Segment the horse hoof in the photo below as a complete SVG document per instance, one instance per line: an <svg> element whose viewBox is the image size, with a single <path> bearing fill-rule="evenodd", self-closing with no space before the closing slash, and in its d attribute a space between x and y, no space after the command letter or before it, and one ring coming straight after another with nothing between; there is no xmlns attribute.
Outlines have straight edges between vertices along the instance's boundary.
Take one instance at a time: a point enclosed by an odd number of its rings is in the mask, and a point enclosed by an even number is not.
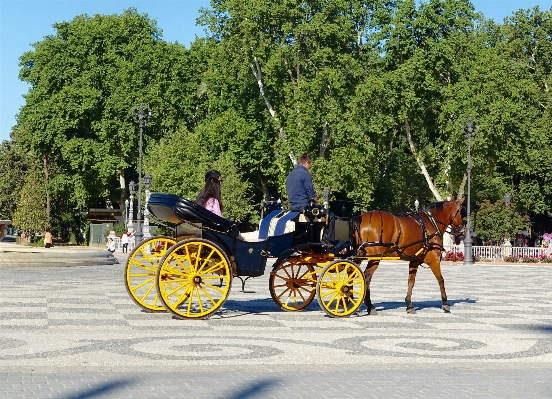
<svg viewBox="0 0 552 399"><path fill-rule="evenodd" d="M374 316L379 314L377 313L376 308L371 308L368 312L369 315Z"/></svg>
<svg viewBox="0 0 552 399"><path fill-rule="evenodd" d="M408 314L416 314L416 310L412 307L413 308L407 308L407 310L406 310Z"/></svg>
<svg viewBox="0 0 552 399"><path fill-rule="evenodd" d="M450 313L450 306L448 305L443 305L442 308L443 309L445 313Z"/></svg>

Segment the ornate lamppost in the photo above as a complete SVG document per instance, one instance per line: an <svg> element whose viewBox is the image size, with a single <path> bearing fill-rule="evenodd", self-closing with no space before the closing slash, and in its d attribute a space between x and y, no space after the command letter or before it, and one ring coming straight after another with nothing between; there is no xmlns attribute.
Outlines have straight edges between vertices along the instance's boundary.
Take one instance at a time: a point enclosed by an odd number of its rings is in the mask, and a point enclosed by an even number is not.
<svg viewBox="0 0 552 399"><path fill-rule="evenodd" d="M148 173L144 174L145 196L144 219L143 234L144 239L150 238L151 236L149 228L149 217L148 202L151 194L149 189L151 182L152 176Z"/></svg>
<svg viewBox="0 0 552 399"><path fill-rule="evenodd" d="M129 201L127 198L125 201L125 205L124 220L125 224L124 225L128 227L128 217Z"/></svg>
<svg viewBox="0 0 552 399"><path fill-rule="evenodd" d="M139 148L138 179L137 212L137 229L135 234L136 240L136 244L140 243L143 239L143 235L141 221L141 192L142 174L141 176L142 168L142 153L143 133L143 129L147 124L151 116L151 109L146 105L141 103L134 106L131 111L131 114L135 122L138 123L139 129Z"/></svg>
<svg viewBox="0 0 552 399"><path fill-rule="evenodd" d="M130 205L128 209L128 218L127 227L129 232L133 232L133 202L135 190L135 184L132 180L129 184L130 200Z"/></svg>
<svg viewBox="0 0 552 399"><path fill-rule="evenodd" d="M464 265L473 265L472 247L471 226L470 218L471 209L471 190L470 186L471 174L471 140L475 135L479 127L477 120L470 117L465 120L462 124L463 131L466 133L468 141L468 149L467 172L467 220L464 241Z"/></svg>

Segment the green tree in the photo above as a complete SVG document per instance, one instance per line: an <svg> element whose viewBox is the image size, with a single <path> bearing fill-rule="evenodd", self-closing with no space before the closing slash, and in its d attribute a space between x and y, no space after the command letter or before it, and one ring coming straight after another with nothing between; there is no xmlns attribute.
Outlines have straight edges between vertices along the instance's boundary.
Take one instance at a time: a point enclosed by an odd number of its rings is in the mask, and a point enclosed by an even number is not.
<svg viewBox="0 0 552 399"><path fill-rule="evenodd" d="M11 219L19 201L21 190L24 184L27 171L29 167L29 161L27 155L23 153L15 141L3 141L0 145L0 165L3 165L0 169L0 219Z"/></svg>
<svg viewBox="0 0 552 399"><path fill-rule="evenodd" d="M77 16L71 21L54 24L55 34L46 37L20 58L20 79L30 84L30 88L18 117L16 140L27 150L32 150L40 159L45 158L48 165L56 164L57 174L51 176L52 191L72 199L72 207L83 209L91 201L98 198L122 199L127 179L134 176L138 157L137 126L129 113L135 103L147 103L153 111L153 117L144 132L145 146L192 120L197 86L194 69L187 61L188 52L182 45L164 42L155 21L131 8L120 15Z"/></svg>
<svg viewBox="0 0 552 399"><path fill-rule="evenodd" d="M213 78L207 82L211 95L207 103L220 109L233 108L252 126L254 134L264 140L248 156L235 159L261 159L265 162L257 171L262 178L277 186L280 192L284 192L284 180L297 155L307 151L315 156L313 172L318 190L327 185L335 192L345 192L358 202L370 202L379 172L374 166L378 161L377 149L354 117L351 106L356 84L368 72L362 61L370 62L373 51L372 45L366 43L368 32L374 26L372 16L379 8L380 3L361 1L333 1L323 0L306 2L298 0L276 2L228 0L213 2L211 10L205 10L202 20L208 27L219 44L214 58L218 60L206 76ZM234 156L233 148L223 134L218 141ZM241 83L234 87L235 80Z"/></svg>
<svg viewBox="0 0 552 399"><path fill-rule="evenodd" d="M194 200L204 185L204 175L207 170L216 169L220 171L224 182L221 187L224 207L223 217L240 222L246 221L253 215L253 222L257 213L251 201L251 184L243 180L242 174L228 155L224 153L211 153L207 150L199 133L190 133L182 129L151 147L144 161L145 168L152 176L151 191L171 193Z"/></svg>
<svg viewBox="0 0 552 399"><path fill-rule="evenodd" d="M478 237L494 245L502 245L505 239L511 240L519 233L523 230L528 228L530 222L527 216L519 213L516 209L516 205L512 203L507 204L503 199L493 203L487 200L479 204L479 209L475 214L476 228Z"/></svg>
<svg viewBox="0 0 552 399"><path fill-rule="evenodd" d="M20 192L20 198L17 204L17 208L13 214L13 225L22 231L29 239L38 233L42 233L49 225L48 216L46 212L46 186L41 169L32 169L27 174L24 185Z"/></svg>

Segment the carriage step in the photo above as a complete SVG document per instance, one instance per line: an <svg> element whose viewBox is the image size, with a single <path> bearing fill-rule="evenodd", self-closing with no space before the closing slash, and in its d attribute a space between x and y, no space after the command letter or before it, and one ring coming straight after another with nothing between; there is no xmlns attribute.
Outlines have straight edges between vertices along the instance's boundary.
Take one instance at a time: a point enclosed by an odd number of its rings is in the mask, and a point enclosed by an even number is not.
<svg viewBox="0 0 552 399"><path fill-rule="evenodd" d="M330 248L327 248L327 252L335 254L338 254L342 251L349 248L350 244L350 242L348 241L335 241L333 242L334 246Z"/></svg>

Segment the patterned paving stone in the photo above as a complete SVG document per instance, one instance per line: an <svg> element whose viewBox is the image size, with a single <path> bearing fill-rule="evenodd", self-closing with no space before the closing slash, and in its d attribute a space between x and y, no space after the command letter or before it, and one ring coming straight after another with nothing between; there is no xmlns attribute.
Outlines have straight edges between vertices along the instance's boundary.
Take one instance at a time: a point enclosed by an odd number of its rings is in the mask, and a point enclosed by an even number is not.
<svg viewBox="0 0 552 399"><path fill-rule="evenodd" d="M168 313L147 313L136 306L126 292L123 279L124 264L88 267L0 268L0 372L0 397L13 398L42 397L67 398L118 397L308 398L425 397L552 397L552 267L517 265L513 267L491 265L443 266L443 272L452 313L446 314L441 310L437 283L428 268L419 271L412 298L418 314L406 315L404 300L408 270L404 263L381 264L374 277L371 289L378 316L368 316L364 306L352 317L340 319L327 317L315 301L303 312L291 313L280 310L269 296L268 275L248 280L244 293L236 283L222 310L208 320L178 320Z"/></svg>

